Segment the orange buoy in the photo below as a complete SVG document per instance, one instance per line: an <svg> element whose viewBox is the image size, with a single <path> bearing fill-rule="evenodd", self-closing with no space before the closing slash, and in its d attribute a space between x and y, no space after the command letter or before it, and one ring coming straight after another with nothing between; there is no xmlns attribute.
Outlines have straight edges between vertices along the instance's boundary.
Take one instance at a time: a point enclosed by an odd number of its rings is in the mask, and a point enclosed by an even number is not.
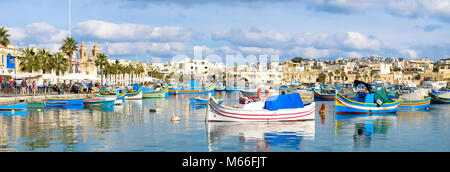
<svg viewBox="0 0 450 172"><path fill-rule="evenodd" d="M261 100L265 100L270 97L270 92L268 88L264 87L263 88L259 88L257 92L258 99L259 97ZM265 96L261 96L261 91L262 91L264 90L266 95Z"/></svg>

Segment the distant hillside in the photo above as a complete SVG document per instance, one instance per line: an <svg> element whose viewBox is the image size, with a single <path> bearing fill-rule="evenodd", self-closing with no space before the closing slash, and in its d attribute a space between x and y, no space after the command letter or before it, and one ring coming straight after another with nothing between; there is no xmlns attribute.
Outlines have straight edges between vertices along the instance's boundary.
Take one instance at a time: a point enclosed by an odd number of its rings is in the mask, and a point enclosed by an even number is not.
<svg viewBox="0 0 450 172"><path fill-rule="evenodd" d="M291 60L293 63L297 63L306 62L310 61L310 59L306 59L301 57L296 57Z"/></svg>

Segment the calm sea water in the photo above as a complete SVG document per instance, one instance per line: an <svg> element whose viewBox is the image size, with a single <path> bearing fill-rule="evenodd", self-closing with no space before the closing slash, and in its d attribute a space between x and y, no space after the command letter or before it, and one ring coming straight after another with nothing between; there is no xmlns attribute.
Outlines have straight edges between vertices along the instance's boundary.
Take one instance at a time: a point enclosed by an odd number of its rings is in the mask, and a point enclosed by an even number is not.
<svg viewBox="0 0 450 172"><path fill-rule="evenodd" d="M303 152L342 151L346 152L373 151L450 151L450 140L449 133L450 105L432 105L429 111L398 112L397 114L383 115L334 115L334 102L317 102L316 120L305 122L265 123L205 123L206 106L195 106L189 102L190 96L179 95L161 99L146 99L142 101L127 101L124 105L103 109L85 109L81 108L65 109L46 109L42 111L29 111L25 114L5 115L0 115L0 151L70 151L79 152L112 151L183 152L206 152L210 151L253 152L261 151L280 152ZM233 105L237 103L238 92L231 93L217 92L216 97L226 99L225 104ZM326 104L326 113L324 117L320 116L318 112L322 103ZM179 116L181 120L175 123L170 120L172 116ZM156 113L148 112L152 108L157 108L162 110Z"/></svg>

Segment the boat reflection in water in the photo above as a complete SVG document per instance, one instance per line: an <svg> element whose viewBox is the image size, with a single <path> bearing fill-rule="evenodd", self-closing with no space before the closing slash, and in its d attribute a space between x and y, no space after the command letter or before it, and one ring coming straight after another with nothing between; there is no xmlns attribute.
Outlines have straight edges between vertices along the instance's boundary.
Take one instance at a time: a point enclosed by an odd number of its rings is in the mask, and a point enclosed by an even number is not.
<svg viewBox="0 0 450 172"><path fill-rule="evenodd" d="M223 140L238 138L241 145L243 145L243 151L269 151L278 147L281 147L285 149L299 150L301 141L304 140L314 140L315 132L315 121L305 121L301 122L275 122L271 123L255 122L211 122L207 123L207 131L208 147L209 151L227 151L220 147L226 147L226 145L221 145L222 140L224 144L228 142Z"/></svg>
<svg viewBox="0 0 450 172"><path fill-rule="evenodd" d="M28 111L0 111L0 116L25 116L25 118L28 114Z"/></svg>
<svg viewBox="0 0 450 172"><path fill-rule="evenodd" d="M58 107L45 107L45 109L60 109L75 110L82 110L84 109L83 105L66 105L68 106Z"/></svg>
<svg viewBox="0 0 450 172"><path fill-rule="evenodd" d="M369 148L371 142L374 135L380 135L380 137L385 137L389 129L393 127L397 122L397 114L388 114L366 115L340 115L336 114L335 119L335 136L346 135L353 135L354 148Z"/></svg>
<svg viewBox="0 0 450 172"><path fill-rule="evenodd" d="M104 112L114 112L114 108L113 106L109 106L99 107L91 106L93 107L88 107L88 109L97 110Z"/></svg>

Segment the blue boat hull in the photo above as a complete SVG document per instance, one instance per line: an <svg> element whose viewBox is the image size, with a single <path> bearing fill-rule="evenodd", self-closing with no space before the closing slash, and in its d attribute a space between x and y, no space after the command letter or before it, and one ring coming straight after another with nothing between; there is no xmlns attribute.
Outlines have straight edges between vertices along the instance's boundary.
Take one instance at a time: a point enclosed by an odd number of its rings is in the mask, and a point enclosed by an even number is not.
<svg viewBox="0 0 450 172"><path fill-rule="evenodd" d="M83 105L84 99L85 98L66 98L68 99L64 98L57 98L53 99L48 99L47 101L49 102L56 101L60 102L63 101L68 103L62 104L60 105L68 106L79 105Z"/></svg>
<svg viewBox="0 0 450 172"><path fill-rule="evenodd" d="M0 111L9 111L13 110L17 111L21 111L25 110L26 111L28 107L28 104L26 103L18 103L16 104L4 105L0 105Z"/></svg>

